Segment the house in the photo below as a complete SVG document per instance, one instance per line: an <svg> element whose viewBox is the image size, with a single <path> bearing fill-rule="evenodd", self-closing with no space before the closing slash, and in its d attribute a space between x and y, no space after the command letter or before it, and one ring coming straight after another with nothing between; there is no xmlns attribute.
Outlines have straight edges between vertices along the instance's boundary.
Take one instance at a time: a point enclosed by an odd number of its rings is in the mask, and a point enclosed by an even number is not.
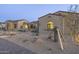
<svg viewBox="0 0 79 59"><path fill-rule="evenodd" d="M6 29L9 30L28 30L28 22L25 21L27 20L22 19L20 20L10 20L6 21Z"/></svg>
<svg viewBox="0 0 79 59"><path fill-rule="evenodd" d="M26 19L20 19L22 20L18 20L14 21L17 22L17 30L23 30L21 29L25 30L28 30L28 23L29 25L28 21L24 20Z"/></svg>
<svg viewBox="0 0 79 59"><path fill-rule="evenodd" d="M61 20L61 21L63 25L63 33L69 35L74 35L78 33L79 31L79 13L73 12L61 11L57 12L53 14L60 16L59 15L63 16L63 20Z"/></svg>
<svg viewBox="0 0 79 59"><path fill-rule="evenodd" d="M5 29L6 25L4 22L0 22L0 30L7 30Z"/></svg>
<svg viewBox="0 0 79 59"><path fill-rule="evenodd" d="M55 27L59 28L63 35L71 35L72 33L72 36L74 32L74 35L79 32L79 13L72 12L62 11L57 11L59 12L51 13L47 14L38 18L39 26L39 35L44 35L49 36L51 32L51 34L53 34L53 30Z"/></svg>
<svg viewBox="0 0 79 59"><path fill-rule="evenodd" d="M7 20L6 23L6 30L14 30L15 28L14 21L12 20Z"/></svg>
<svg viewBox="0 0 79 59"><path fill-rule="evenodd" d="M48 14L43 16L38 19L39 23L39 33L40 35L44 35L48 36L51 29L52 30L53 30L55 26L56 26L61 29L63 29L63 25L61 24L61 20L64 18L62 16L58 16L53 14L54 13L50 13Z"/></svg>
<svg viewBox="0 0 79 59"><path fill-rule="evenodd" d="M29 31L34 32L38 32L39 31L38 27L39 29L38 21L33 21L29 23Z"/></svg>

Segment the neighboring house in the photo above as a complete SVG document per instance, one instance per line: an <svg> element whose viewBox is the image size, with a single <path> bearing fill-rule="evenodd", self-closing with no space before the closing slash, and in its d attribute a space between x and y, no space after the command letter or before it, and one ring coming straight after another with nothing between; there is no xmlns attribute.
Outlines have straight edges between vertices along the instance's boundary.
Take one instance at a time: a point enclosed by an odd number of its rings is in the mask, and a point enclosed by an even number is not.
<svg viewBox="0 0 79 59"><path fill-rule="evenodd" d="M40 35L44 34L48 36L49 34L49 32L53 33L54 26L55 27L56 27L60 29L62 33L66 35L67 34L68 36L71 32L71 28L72 29L74 30L74 26L72 25L75 25L74 22L75 19L77 24L75 28L76 30L77 28L76 32L79 32L79 19L78 21L79 17L79 13L70 12L62 11L57 11L59 12L51 13L50 13L41 17L38 19L39 25L39 33ZM53 30L51 31L49 30ZM74 32L74 31L73 30L73 32Z"/></svg>
<svg viewBox="0 0 79 59"><path fill-rule="evenodd" d="M30 22L29 25L29 31L36 32L40 31L39 30L38 27L39 29L38 21L32 21L34 22Z"/></svg>
<svg viewBox="0 0 79 59"><path fill-rule="evenodd" d="M7 30L5 29L6 25L4 22L0 22L0 30Z"/></svg>
<svg viewBox="0 0 79 59"><path fill-rule="evenodd" d="M15 30L16 29L14 23L15 25L15 22L11 20L7 20L6 23L6 30Z"/></svg>
<svg viewBox="0 0 79 59"><path fill-rule="evenodd" d="M28 22L25 21L27 20L22 19L20 20L10 20L6 21L6 29L9 30L28 30Z"/></svg>
<svg viewBox="0 0 79 59"><path fill-rule="evenodd" d="M28 25L29 27L28 23L29 25L28 21L24 20L26 19L20 19L22 20L18 20L14 21L17 22L17 30L23 30L21 29L28 30Z"/></svg>

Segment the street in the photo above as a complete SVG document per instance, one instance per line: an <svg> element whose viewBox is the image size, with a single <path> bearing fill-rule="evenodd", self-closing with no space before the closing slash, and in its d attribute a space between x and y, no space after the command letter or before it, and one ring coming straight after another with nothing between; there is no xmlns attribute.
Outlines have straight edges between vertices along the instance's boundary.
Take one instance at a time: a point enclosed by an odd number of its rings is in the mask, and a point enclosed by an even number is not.
<svg viewBox="0 0 79 59"><path fill-rule="evenodd" d="M19 46L18 45L8 41L9 40L5 40L0 38L0 54L25 54L23 53L29 54L33 54L33 52L23 47Z"/></svg>

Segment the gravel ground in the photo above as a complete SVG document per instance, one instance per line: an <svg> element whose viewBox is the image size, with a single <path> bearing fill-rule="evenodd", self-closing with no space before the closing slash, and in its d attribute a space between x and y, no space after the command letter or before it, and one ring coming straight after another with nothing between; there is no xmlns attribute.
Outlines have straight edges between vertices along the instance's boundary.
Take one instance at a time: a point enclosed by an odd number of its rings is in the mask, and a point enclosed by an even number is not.
<svg viewBox="0 0 79 59"><path fill-rule="evenodd" d="M1 50L7 51L3 49L8 49L6 50L10 52L8 53L26 53L27 55L27 49L28 49L36 53L41 54L79 54L79 46L75 45L73 41L69 36L65 36L63 43L64 47L64 49L65 50L61 51L59 42L56 42L56 43L51 40L46 40L48 39L44 36L46 35L41 36L40 35L38 40L36 40L37 37L32 35L32 33L28 32L19 32L14 36L10 37L6 37L6 39L4 36L3 41L1 38L0 45L1 46L4 48ZM8 44L5 42L5 40L10 41L9 43L11 42L12 45ZM19 47L16 45L22 46L22 49ZM28 52L31 53L33 52ZM13 44L14 43L16 44ZM1 45L2 44L4 45ZM23 48L24 47L26 48ZM19 51L21 52L18 52Z"/></svg>

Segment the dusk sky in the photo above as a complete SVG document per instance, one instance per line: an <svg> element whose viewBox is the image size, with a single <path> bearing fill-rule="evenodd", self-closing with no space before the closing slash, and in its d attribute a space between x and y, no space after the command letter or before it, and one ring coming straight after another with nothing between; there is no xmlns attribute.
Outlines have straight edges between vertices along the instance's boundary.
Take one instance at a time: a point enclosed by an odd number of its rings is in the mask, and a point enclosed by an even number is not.
<svg viewBox="0 0 79 59"><path fill-rule="evenodd" d="M59 11L67 11L70 5L68 4L0 4L0 21L13 20L24 19L28 19L26 20L31 21L38 20L38 18L44 15L49 13L53 13Z"/></svg>

